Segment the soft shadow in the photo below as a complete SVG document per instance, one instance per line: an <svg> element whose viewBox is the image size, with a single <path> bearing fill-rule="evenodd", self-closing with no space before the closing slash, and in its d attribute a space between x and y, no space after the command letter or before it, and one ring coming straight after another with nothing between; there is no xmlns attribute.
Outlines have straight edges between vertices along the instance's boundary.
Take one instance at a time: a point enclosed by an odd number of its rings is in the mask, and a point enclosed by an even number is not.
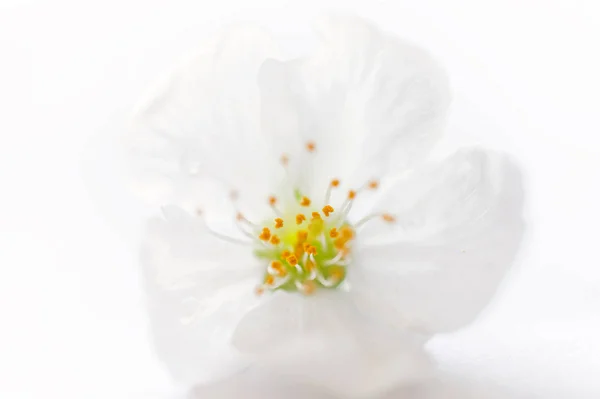
<svg viewBox="0 0 600 399"><path fill-rule="evenodd" d="M246 372L228 380L205 386L197 387L189 393L188 399L231 399L235 398L252 399L339 399L339 397L326 392L318 388L284 381L276 377L266 378L251 372ZM400 388L386 394L377 396L371 399L532 399L531 394L521 394L510 392L505 388L493 384L470 380L461 376L454 376L447 373L438 373L437 377L414 386Z"/></svg>

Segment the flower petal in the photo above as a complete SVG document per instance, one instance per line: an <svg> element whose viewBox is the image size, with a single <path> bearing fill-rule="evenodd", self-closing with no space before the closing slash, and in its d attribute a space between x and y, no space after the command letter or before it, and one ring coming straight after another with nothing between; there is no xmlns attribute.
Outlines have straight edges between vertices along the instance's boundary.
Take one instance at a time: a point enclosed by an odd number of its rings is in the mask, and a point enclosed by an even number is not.
<svg viewBox="0 0 600 399"><path fill-rule="evenodd" d="M277 73L267 73L261 85L263 98L263 124L287 140L292 151L296 148L304 149L304 143L315 142L316 148L313 163L315 168L310 179L322 192L329 179L336 177L356 186L373 177L380 177L389 172L396 172L422 160L440 135L449 101L447 78L437 64L422 50L380 31L359 18L331 17L318 26L320 44L313 56L279 65L271 64L268 69ZM296 138L288 133L294 129L298 131Z"/></svg>
<svg viewBox="0 0 600 399"><path fill-rule="evenodd" d="M307 298L300 295L284 293L275 294L268 303L250 312L240 324L234 336L234 344L242 351L252 355L257 366L268 370L271 374L290 377L313 385L322 386L346 397L372 397L398 385L412 383L425 377L429 370L429 361L423 351L424 338L409 331L399 333L368 321L354 310L345 293L339 292L323 293Z"/></svg>
<svg viewBox="0 0 600 399"><path fill-rule="evenodd" d="M396 224L384 226L384 222L371 221L372 227L383 229L392 237L400 241L372 246L366 245L357 253L356 265L349 277L358 304L366 312L429 333L448 331L458 328L472 321L491 298L516 255L523 235L524 225L522 216L523 194L519 170L506 157L478 150L462 150L436 167L416 175L392 188L381 205L396 216ZM367 229L359 234L365 238Z"/></svg>
<svg viewBox="0 0 600 399"><path fill-rule="evenodd" d="M144 242L142 256L143 272L153 336L158 355L177 379L190 384L199 383L234 372L243 365L242 360L229 344L234 328L242 317L257 304L254 289L259 280L262 269L247 263L253 260L245 251L241 251L234 245L217 239L208 233L205 226L178 208L166 208L164 219L158 219L151 222Z"/></svg>
<svg viewBox="0 0 600 399"><path fill-rule="evenodd" d="M260 131L259 93L256 81L259 68L266 58L278 56L278 47L263 30L249 26L237 26L223 32L214 40L204 47L202 53L189 59L169 77L166 82L139 107L132 122L128 142L132 157L139 172L137 188L152 199L161 204L170 203L182 204L194 200L206 190L206 181L216 181L228 190L247 191L262 191L266 197L269 192L266 185L270 168L264 161L265 144Z"/></svg>

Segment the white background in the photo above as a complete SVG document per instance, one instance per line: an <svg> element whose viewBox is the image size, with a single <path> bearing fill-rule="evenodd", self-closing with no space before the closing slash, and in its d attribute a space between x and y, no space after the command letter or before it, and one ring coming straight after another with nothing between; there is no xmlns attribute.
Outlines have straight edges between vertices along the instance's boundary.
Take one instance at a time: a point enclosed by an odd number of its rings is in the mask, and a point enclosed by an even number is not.
<svg viewBox="0 0 600 399"><path fill-rule="evenodd" d="M165 73L202 38L222 24L238 20L258 21L276 33L294 54L309 47L310 23L326 9L344 10L368 17L384 27L429 49L447 68L456 94L445 143L475 142L512 152L522 161L528 188L527 220L529 226L525 249L499 295L483 317L468 329L433 341L431 349L445 367L469 380L494 381L528 397L555 398L600 398L600 3L596 0L505 0L287 1L119 0L30 3L15 0L0 2L0 398L173 398L175 393L168 376L155 359L148 338L135 263L138 232L143 218L151 212L125 193L116 139L122 132L128 113L150 84Z"/></svg>

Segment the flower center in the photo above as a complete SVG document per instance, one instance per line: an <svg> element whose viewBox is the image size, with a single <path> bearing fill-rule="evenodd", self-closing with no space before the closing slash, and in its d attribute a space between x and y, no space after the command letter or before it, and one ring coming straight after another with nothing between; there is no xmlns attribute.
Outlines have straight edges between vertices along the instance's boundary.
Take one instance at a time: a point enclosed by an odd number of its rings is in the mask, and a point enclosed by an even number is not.
<svg viewBox="0 0 600 399"><path fill-rule="evenodd" d="M281 290L309 295L319 288L333 289L339 287L346 277L346 268L351 260L351 245L356 232L345 219L345 212L336 213L332 206L326 205L320 210L311 206L312 202L308 197L299 196L299 204L307 211L294 214L282 214L264 226L258 236L262 245L255 250L256 257L266 260L267 266L262 283L257 289L257 293L261 294L268 290L272 291ZM271 206L276 207L276 199L270 198Z"/></svg>
<svg viewBox="0 0 600 399"><path fill-rule="evenodd" d="M319 289L335 289L340 287L346 278L348 268L352 261L352 245L358 229L371 220L379 218L388 223L395 221L395 216L385 213L377 213L369 215L353 224L349 222L348 216L358 194L365 190L376 190L379 185L378 180L371 180L356 190L349 190L343 203L336 209L329 204L333 190L340 187L339 179L333 179L328 186L322 206L316 206L311 199L296 191L294 195L298 205L291 207L295 211L283 212L278 208L278 199L274 196L269 197L268 202L274 213L274 217L261 225L252 222L239 212L236 217L237 225L242 233L249 238L249 242L221 234L205 226L216 237L238 244L254 246L254 255L265 263L265 270L261 282L256 289L256 294L261 295L268 291L272 292L280 290L311 295ZM312 154L316 149L316 145L310 141L305 147ZM284 154L281 159L282 167L287 168L289 157ZM231 192L231 200L235 203L238 195L236 190ZM198 215L202 217L202 212L198 209Z"/></svg>

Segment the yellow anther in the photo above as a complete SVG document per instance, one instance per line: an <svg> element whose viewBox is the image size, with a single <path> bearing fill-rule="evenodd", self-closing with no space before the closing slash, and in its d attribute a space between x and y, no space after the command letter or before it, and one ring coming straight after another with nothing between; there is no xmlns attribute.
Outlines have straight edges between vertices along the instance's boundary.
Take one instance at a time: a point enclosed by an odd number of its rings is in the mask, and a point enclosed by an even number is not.
<svg viewBox="0 0 600 399"><path fill-rule="evenodd" d="M283 259L287 259L291 254L292 253L288 250L284 250L283 252L282 250L281 257Z"/></svg>
<svg viewBox="0 0 600 399"><path fill-rule="evenodd" d="M273 221L275 221L275 228L277 229L282 228L284 224L284 220L281 218L277 218Z"/></svg>
<svg viewBox="0 0 600 399"><path fill-rule="evenodd" d="M390 214L383 214L382 217L383 220L387 222L395 222L395 220L396 220L394 216Z"/></svg>
<svg viewBox="0 0 600 399"><path fill-rule="evenodd" d="M286 259L288 263L292 266L296 266L298 264L298 260L296 256L295 255L291 255L286 258Z"/></svg>
<svg viewBox="0 0 600 399"><path fill-rule="evenodd" d="M275 280L274 276L269 274L265 278L265 285L273 285L275 281Z"/></svg>
<svg viewBox="0 0 600 399"><path fill-rule="evenodd" d="M264 241L268 241L270 239L271 235L271 234L270 230L266 227L264 227L260 235L259 236L260 239Z"/></svg>
<svg viewBox="0 0 600 399"><path fill-rule="evenodd" d="M379 182L377 180L373 180L368 183L368 184L369 189L375 190L376 189L379 187Z"/></svg>
<svg viewBox="0 0 600 399"><path fill-rule="evenodd" d="M339 232L337 231L337 227L336 229L335 227L330 230L329 234L331 238L335 238L339 236Z"/></svg>
<svg viewBox="0 0 600 399"><path fill-rule="evenodd" d="M356 191L352 190L351 189L348 193L348 198L352 200L353 199L355 198L357 194Z"/></svg>
<svg viewBox="0 0 600 399"><path fill-rule="evenodd" d="M334 208L332 206L328 205L326 205L322 210L325 216L327 217L332 213L334 212Z"/></svg>
<svg viewBox="0 0 600 399"><path fill-rule="evenodd" d="M347 241L344 237L339 237L334 240L334 245L336 249L340 250L345 248L345 245Z"/></svg>
<svg viewBox="0 0 600 399"><path fill-rule="evenodd" d="M298 244L299 243L303 243L307 240L308 236L308 231L304 230L300 230L296 232Z"/></svg>
<svg viewBox="0 0 600 399"><path fill-rule="evenodd" d="M311 200L307 197L305 196L301 198L300 205L306 207L310 205L311 204Z"/></svg>
<svg viewBox="0 0 600 399"><path fill-rule="evenodd" d="M309 253L310 248L311 246L310 244L305 242L304 244L303 242L303 248L304 252Z"/></svg>
<svg viewBox="0 0 600 399"><path fill-rule="evenodd" d="M334 179L330 182L330 186L333 187L338 187L340 184L340 180L338 179Z"/></svg>
<svg viewBox="0 0 600 399"><path fill-rule="evenodd" d="M272 235L270 239L270 243L274 245L278 245L281 241L279 237L276 235Z"/></svg>
<svg viewBox="0 0 600 399"><path fill-rule="evenodd" d="M310 152L314 152L316 149L316 144L312 141L310 141L306 143L306 149Z"/></svg>
<svg viewBox="0 0 600 399"><path fill-rule="evenodd" d="M322 219L320 214L317 212L312 212L312 220L320 220Z"/></svg>
<svg viewBox="0 0 600 399"><path fill-rule="evenodd" d="M297 216L296 214L296 222L298 225L302 224L302 222L306 220L306 216L302 214L298 214Z"/></svg>
<svg viewBox="0 0 600 399"><path fill-rule="evenodd" d="M285 269L280 261L273 261L271 264L271 268L276 271L279 276L282 277L286 275L287 273L286 269Z"/></svg>
<svg viewBox="0 0 600 399"><path fill-rule="evenodd" d="M345 240L349 240L353 238L354 237L354 233L352 229L350 227L346 226L344 226L340 231L342 235L342 236Z"/></svg>
<svg viewBox="0 0 600 399"><path fill-rule="evenodd" d="M273 206L277 203L277 198L274 196L270 196L268 200L270 205Z"/></svg>
<svg viewBox="0 0 600 399"><path fill-rule="evenodd" d="M310 246L308 249L307 253L312 255L315 256L317 255L317 251L315 246Z"/></svg>
<svg viewBox="0 0 600 399"><path fill-rule="evenodd" d="M289 162L289 158L286 154L282 154L281 158L280 156L280 161L283 166L287 166Z"/></svg>

